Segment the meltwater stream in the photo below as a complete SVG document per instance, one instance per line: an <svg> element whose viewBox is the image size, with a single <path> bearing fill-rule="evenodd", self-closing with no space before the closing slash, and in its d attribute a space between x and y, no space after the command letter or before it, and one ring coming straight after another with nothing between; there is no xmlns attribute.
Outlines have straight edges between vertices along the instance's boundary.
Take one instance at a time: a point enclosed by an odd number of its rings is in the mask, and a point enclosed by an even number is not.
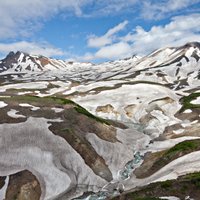
<svg viewBox="0 0 200 200"><path fill-rule="evenodd" d="M102 187L100 191L94 194L91 194L86 197L80 197L73 199L76 200L104 200L108 198L109 197L113 197L120 194L120 193L124 191L125 187L124 186L124 181L128 180L131 176L135 168L139 167L143 161L144 157L142 154L144 153L143 148L141 152L139 151L141 150L135 150L135 147L133 147L133 155L134 155L132 160L128 161L122 169L118 171L118 178L114 180L113 180L104 186ZM137 124L128 122L124 124L132 130L136 130L142 134L143 134L144 130L145 127L139 124Z"/></svg>
<svg viewBox="0 0 200 200"><path fill-rule="evenodd" d="M139 154L141 153L140 152L136 152L134 155L134 158L125 165L124 169L120 170L119 172L119 176L118 180L114 180L109 183L103 187L100 191L96 193L83 198L76 198L73 200L105 200L106 198L114 196L120 194L124 189L124 185L120 182L128 179L129 179L134 169L140 165L143 160L143 156Z"/></svg>

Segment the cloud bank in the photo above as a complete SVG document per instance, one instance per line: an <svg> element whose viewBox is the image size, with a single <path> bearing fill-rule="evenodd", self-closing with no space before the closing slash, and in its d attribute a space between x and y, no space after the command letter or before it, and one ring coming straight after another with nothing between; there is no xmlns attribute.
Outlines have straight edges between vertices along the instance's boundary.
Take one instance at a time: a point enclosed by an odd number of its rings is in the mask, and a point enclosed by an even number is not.
<svg viewBox="0 0 200 200"><path fill-rule="evenodd" d="M83 59L92 59L94 60L99 58L104 59L114 59L126 57L130 56L134 54L144 55L149 53L154 50L162 47L173 46L178 46L188 42L189 41L200 41L200 28L199 30L200 22L200 14L192 14L190 15L173 17L169 23L165 25L153 26L149 31L145 31L143 27L137 26L133 31L128 33L125 35L120 37L115 34L118 32L113 32L112 37L113 38L107 37L107 33L111 30L115 30L118 27L126 28L121 24L128 24L123 22L109 30L105 35L97 37L98 36L92 37L92 46L91 43L91 38L88 39L88 47L98 47L98 49L95 53L91 54L87 53L86 55L91 55L83 57ZM106 38L107 40L103 40L102 38ZM104 42L108 41L110 42Z"/></svg>

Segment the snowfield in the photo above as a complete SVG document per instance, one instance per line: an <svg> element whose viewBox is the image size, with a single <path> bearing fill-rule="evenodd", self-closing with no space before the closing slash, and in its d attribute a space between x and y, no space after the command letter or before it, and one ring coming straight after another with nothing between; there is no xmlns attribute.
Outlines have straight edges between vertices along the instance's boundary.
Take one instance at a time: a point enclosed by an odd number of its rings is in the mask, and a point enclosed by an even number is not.
<svg viewBox="0 0 200 200"><path fill-rule="evenodd" d="M106 181L95 175L93 171L88 167L80 156L65 140L58 136L56 136L48 129L50 120L42 118L37 118L29 117L25 123L11 124L0 124L0 132L4 131L7 134L2 134L0 138L0 149L1 153L0 160L1 165L0 168L0 176L9 175L28 168L38 179L42 188L42 195L41 199L53 199L61 194L66 192L75 185L83 184L89 186L91 185L93 190L96 191L101 187L106 184ZM58 119L52 121L60 121Z"/></svg>
<svg viewBox="0 0 200 200"><path fill-rule="evenodd" d="M150 176L142 179L136 178L133 172L135 168L140 166L146 153L154 153L168 149L181 142L200 138L199 130L200 102L199 86L200 82L200 49L196 43L190 43L180 47L170 47L157 50L146 56L142 57L135 56L125 59L97 64L88 63L70 62L47 58L43 56L35 56L20 52L9 54L4 60L0 61L0 74L1 78L0 91L0 105L2 122L0 122L0 176L6 176L6 183L0 191L0 199L4 198L9 182L9 175L27 169L36 176L40 184L42 192L41 200L60 200L78 198L86 192L95 192L82 198L86 200L102 200L114 194L117 189L129 190L155 182L173 179L185 174L200 171L200 151L196 151L177 158ZM53 122L64 122L67 118L66 126L77 122L73 120L73 115L78 115L83 130L88 122L84 120L83 113L94 120L95 127L89 127L91 131L76 130L76 135L72 130L68 130L65 134L73 134L72 140L76 141L74 146L63 137L56 135L49 129ZM103 162L111 173L113 179L109 182L102 178L88 163L76 148L80 148L81 142L85 142L96 155L103 159L98 162ZM83 107L94 115L115 121L116 127L111 127L116 131L114 136L109 134L105 137L115 137L114 142L98 135L96 131L101 131L100 127L109 128L108 124L99 125L101 120L87 113ZM65 99L69 99L80 105L75 111L69 106L78 106L72 102L64 105ZM171 200L181 199L175 196L161 197ZM73 110L66 115L64 111L69 108ZM15 98L20 99L20 103L12 102ZM39 117L44 113L49 117ZM37 98L34 104L32 97ZM29 96L29 100L26 100L25 96ZM39 105L39 100L44 101ZM98 170L106 170L100 167ZM194 98L190 95L195 93ZM55 104L50 104L53 100ZM105 171L100 171L103 175Z"/></svg>

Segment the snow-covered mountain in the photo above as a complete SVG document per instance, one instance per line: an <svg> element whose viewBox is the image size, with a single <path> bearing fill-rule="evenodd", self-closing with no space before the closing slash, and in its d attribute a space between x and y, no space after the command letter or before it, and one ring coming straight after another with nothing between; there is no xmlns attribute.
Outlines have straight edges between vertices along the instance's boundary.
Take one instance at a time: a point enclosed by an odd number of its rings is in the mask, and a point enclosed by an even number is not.
<svg viewBox="0 0 200 200"><path fill-rule="evenodd" d="M155 182L176 178L180 175L199 171L200 164L198 142L200 138L199 124L200 108L200 43L192 42L179 47L172 47L159 49L144 57L135 56L120 60L98 64L73 62L67 62L40 56L35 56L20 52L9 53L7 57L0 61L0 147L1 151L0 160L0 195L5 196L9 200L17 196L17 200L23 200L23 195L32 194L31 200L45 199L60 200L71 199L83 195L77 199L97 200L109 198L124 190L131 190ZM174 148L181 151L165 158L165 153ZM195 141L184 149L188 140ZM183 198L181 192L175 194ZM181 143L180 147L174 146ZM19 187L13 187L17 183Z"/></svg>
<svg viewBox="0 0 200 200"><path fill-rule="evenodd" d="M199 52L200 50L200 43L196 42L192 42L180 47L171 47L167 48L159 49L144 57L135 56L120 60L111 62L103 63L103 67L105 65L109 66L110 64L114 67L119 64L124 65L130 64L138 70L149 68L161 67L168 66L172 64L179 66L182 66L186 62L190 62L194 60L198 62L200 58ZM22 72L54 70L67 70L77 66L84 68L86 64L86 66L95 66L90 63L67 62L60 60L53 59L42 56L31 55L19 51L15 53L11 51L6 57L6 58L0 61L0 68L1 72L4 71L11 70L15 72ZM102 63L96 66L102 65Z"/></svg>
<svg viewBox="0 0 200 200"><path fill-rule="evenodd" d="M84 66L83 67L86 65L88 65L88 63L79 63L69 62L65 62L61 60L52 59L42 56L29 55L29 54L18 51L19 52L13 53L15 52L10 52L6 57L6 58L0 61L0 72L8 71L11 72L20 72L24 73L29 72L41 72L50 70L65 70L71 65L75 67L80 64Z"/></svg>

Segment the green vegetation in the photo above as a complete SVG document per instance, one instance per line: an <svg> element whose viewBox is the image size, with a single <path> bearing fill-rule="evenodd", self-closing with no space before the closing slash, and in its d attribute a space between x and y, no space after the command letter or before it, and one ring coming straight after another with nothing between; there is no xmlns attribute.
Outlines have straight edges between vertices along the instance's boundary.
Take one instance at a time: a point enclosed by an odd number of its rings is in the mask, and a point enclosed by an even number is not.
<svg viewBox="0 0 200 200"><path fill-rule="evenodd" d="M175 146L171 148L164 153L161 158L160 158L155 162L153 166L153 171L151 172L154 172L160 169L167 164L172 161L181 156L183 156L194 151L196 151L200 149L200 140L187 140L189 141L184 141L175 145Z"/></svg>
<svg viewBox="0 0 200 200"><path fill-rule="evenodd" d="M185 177L185 179L189 180L193 179L192 180L196 179L195 180L197 179L200 180L200 172L194 172L196 173L187 174Z"/></svg>
<svg viewBox="0 0 200 200"><path fill-rule="evenodd" d="M47 106L64 105L69 104L73 105L75 110L79 113L84 115L90 118L94 119L99 122L104 123L108 125L110 125L109 121L106 120L102 118L95 116L89 112L84 108L72 101L71 100L59 97L54 97L50 96L46 97L41 97L29 95L20 96L22 95L18 96L13 96L9 98L4 97L0 97L0 100L2 100L6 102L7 103L11 102L16 103L28 103L39 106Z"/></svg>
<svg viewBox="0 0 200 200"><path fill-rule="evenodd" d="M108 125L110 125L110 123L106 120L104 119L93 115L84 108L78 105L76 105L75 110L79 113L83 114L90 118L94 119L99 122L104 123Z"/></svg>
<svg viewBox="0 0 200 200"><path fill-rule="evenodd" d="M181 142L177 144L173 147L167 150L159 152L157 152L155 156L153 165L149 166L149 167L147 170L145 167L145 171L142 174L142 178L146 177L151 175L166 165L172 161L180 157L190 153L196 151L200 150L200 139L196 139L194 140L190 140ZM140 168L143 169L143 166ZM155 154L154 152L153 154Z"/></svg>
<svg viewBox="0 0 200 200"><path fill-rule="evenodd" d="M143 187L136 191L130 192L126 194L123 194L120 196L113 198L115 200L123 199L130 200L159 200L158 196L159 197L164 196L175 196L180 198L181 199L185 199L185 195L186 196L190 195L192 198L197 199L194 197L199 197L200 193L200 172L195 172L197 173L193 173L178 177L177 179L164 181L165 182L155 182Z"/></svg>
<svg viewBox="0 0 200 200"><path fill-rule="evenodd" d="M171 180L167 180L167 181L161 183L161 188L168 189L170 189L172 186L172 181Z"/></svg>
<svg viewBox="0 0 200 200"><path fill-rule="evenodd" d="M186 180L189 181L187 180L192 181L190 182L196 186L196 187L200 189L200 172L196 172L196 173L189 174L185 176L185 180Z"/></svg>
<svg viewBox="0 0 200 200"><path fill-rule="evenodd" d="M78 105L76 103L71 100L63 98L55 97L44 97L44 99L51 100L52 100L57 104L65 105L67 104Z"/></svg>
<svg viewBox="0 0 200 200"><path fill-rule="evenodd" d="M186 96L181 99L182 107L180 110L180 112L182 112L187 109L191 109L200 108L200 104L192 104L191 101L196 99L196 98L200 96L200 93L193 93L188 96Z"/></svg>
<svg viewBox="0 0 200 200"><path fill-rule="evenodd" d="M0 100L2 100L6 102L12 102L17 103L15 102L22 103L30 103L44 105L60 105L71 104L75 105L77 104L72 101L68 99L61 98L48 96L49 97L41 97L29 95L23 95L25 96L19 95L21 96L13 96L9 98L1 97L0 96Z"/></svg>
<svg viewBox="0 0 200 200"><path fill-rule="evenodd" d="M187 140L189 141L184 141L176 145L167 151L163 156L169 158L173 157L174 155L179 153L183 154L198 150L199 150L200 146L200 140Z"/></svg>

